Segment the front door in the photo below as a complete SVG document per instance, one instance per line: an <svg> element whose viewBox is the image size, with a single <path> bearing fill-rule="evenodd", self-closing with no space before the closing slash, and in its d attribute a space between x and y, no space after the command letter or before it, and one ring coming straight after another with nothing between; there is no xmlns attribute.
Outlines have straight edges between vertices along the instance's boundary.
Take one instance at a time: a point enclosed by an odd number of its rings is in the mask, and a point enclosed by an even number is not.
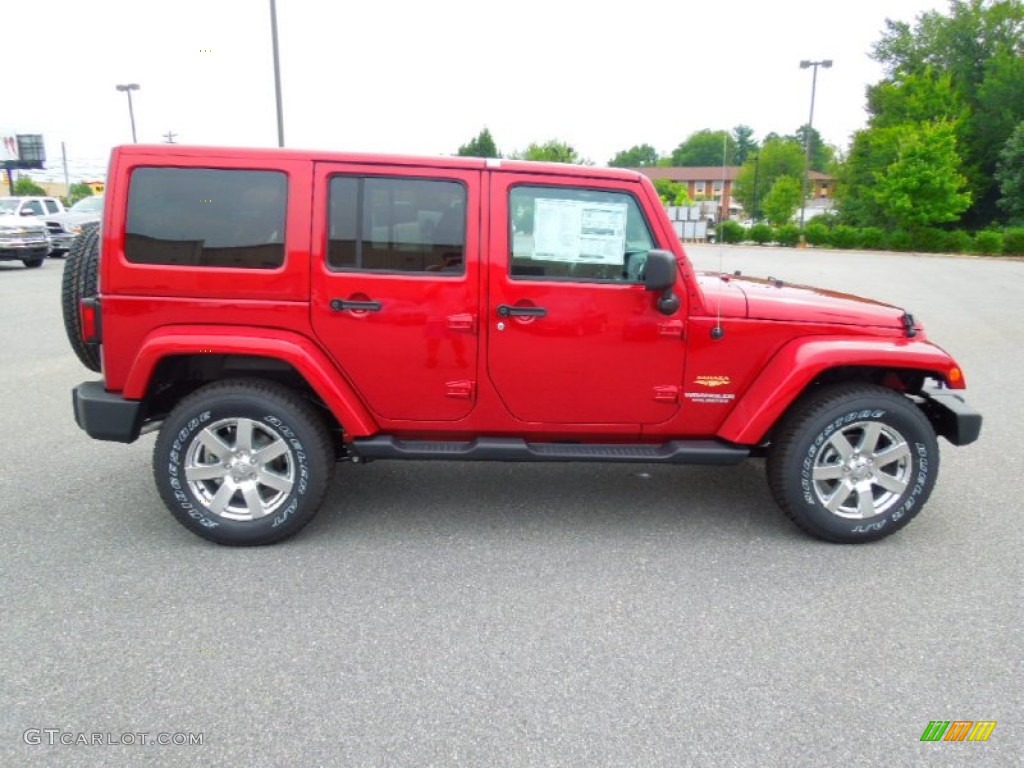
<svg viewBox="0 0 1024 768"><path fill-rule="evenodd" d="M485 315L488 338L488 373L507 409L519 420L557 424L655 424L669 419L678 411L684 359L683 329L685 306L668 317L657 310L657 296L643 288L642 265L648 251L658 246L639 201L643 191L637 183L602 181L600 190L588 187L585 179L553 182L550 177L493 172L491 190L492 210L488 307Z"/></svg>
<svg viewBox="0 0 1024 768"><path fill-rule="evenodd" d="M479 259L479 216L469 214L479 210L480 171L324 163L316 165L312 246L312 322L316 334L374 414L386 420L453 421L468 415L476 400Z"/></svg>

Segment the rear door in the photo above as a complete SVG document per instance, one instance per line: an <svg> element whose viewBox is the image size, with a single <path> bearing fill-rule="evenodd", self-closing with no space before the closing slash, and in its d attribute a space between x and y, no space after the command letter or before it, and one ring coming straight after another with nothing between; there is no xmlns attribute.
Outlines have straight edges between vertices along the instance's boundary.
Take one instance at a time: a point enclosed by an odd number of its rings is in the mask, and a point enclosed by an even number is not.
<svg viewBox="0 0 1024 768"><path fill-rule="evenodd" d="M480 171L317 162L315 169L311 312L315 333L374 413L385 420L455 421L469 414L476 401L478 319Z"/></svg>
<svg viewBox="0 0 1024 768"><path fill-rule="evenodd" d="M593 180L494 172L490 189L492 212L487 326L489 374L507 409L519 420L557 424L655 424L671 418L678 411L684 359L683 328L685 305L669 316L657 312L657 297L644 289L640 274L648 251L659 246L641 203L643 190L638 183L609 179Z"/></svg>

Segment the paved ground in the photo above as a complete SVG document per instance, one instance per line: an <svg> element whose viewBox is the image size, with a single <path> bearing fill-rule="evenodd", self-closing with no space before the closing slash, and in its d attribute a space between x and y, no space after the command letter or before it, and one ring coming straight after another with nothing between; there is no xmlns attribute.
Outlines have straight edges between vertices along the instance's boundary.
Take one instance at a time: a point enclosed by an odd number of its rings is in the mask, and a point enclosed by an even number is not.
<svg viewBox="0 0 1024 768"><path fill-rule="evenodd" d="M843 547L814 542L787 524L770 500L758 462L727 469L377 463L342 467L320 515L299 537L276 547L244 550L218 548L185 532L162 507L150 480L151 435L131 447L92 442L72 424L69 389L87 376L64 341L58 301L61 261L33 270L0 264L0 493L4 538L0 569L0 765L704 766L1011 765L1022 755L1022 479L1024 262L707 247L691 250L698 265L774 276L872 295L908 306L966 367L971 401L987 418L982 441L966 450L946 446L939 484L925 513L901 534L873 546ZM58 745L80 733L202 733L202 746ZM921 744L921 733L932 719L998 720L988 743ZM25 729L58 729L56 746L25 744Z"/></svg>

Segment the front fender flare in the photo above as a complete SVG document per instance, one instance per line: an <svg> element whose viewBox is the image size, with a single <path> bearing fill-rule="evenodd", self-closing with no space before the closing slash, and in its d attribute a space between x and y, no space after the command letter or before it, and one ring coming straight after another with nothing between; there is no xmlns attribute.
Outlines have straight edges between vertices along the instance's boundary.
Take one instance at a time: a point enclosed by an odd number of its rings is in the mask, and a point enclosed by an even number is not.
<svg viewBox="0 0 1024 768"><path fill-rule="evenodd" d="M156 329L146 336L128 375L123 392L125 399L144 399L156 365L166 357L187 355L240 355L264 357L283 361L293 366L333 413L348 435L355 437L369 436L379 431L376 422L363 406L359 397L322 350L309 339L294 332L275 329L204 325L166 326Z"/></svg>
<svg viewBox="0 0 1024 768"><path fill-rule="evenodd" d="M918 370L935 375L957 389L965 387L963 377L955 360L943 350L930 342L918 340L854 339L847 337L814 337L793 340L781 348L739 400L718 431L718 437L742 445L755 445L761 442L774 424L814 379L829 369L840 367L859 367Z"/></svg>

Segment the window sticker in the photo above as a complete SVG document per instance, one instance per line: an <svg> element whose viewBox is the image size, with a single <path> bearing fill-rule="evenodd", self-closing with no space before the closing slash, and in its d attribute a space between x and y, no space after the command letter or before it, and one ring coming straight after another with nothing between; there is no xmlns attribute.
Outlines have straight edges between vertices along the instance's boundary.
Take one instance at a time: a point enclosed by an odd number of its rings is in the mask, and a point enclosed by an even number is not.
<svg viewBox="0 0 1024 768"><path fill-rule="evenodd" d="M627 203L608 203L540 198L536 200L534 218L534 259L550 261L567 261L583 263L623 265L625 257L625 238L627 211Z"/></svg>

